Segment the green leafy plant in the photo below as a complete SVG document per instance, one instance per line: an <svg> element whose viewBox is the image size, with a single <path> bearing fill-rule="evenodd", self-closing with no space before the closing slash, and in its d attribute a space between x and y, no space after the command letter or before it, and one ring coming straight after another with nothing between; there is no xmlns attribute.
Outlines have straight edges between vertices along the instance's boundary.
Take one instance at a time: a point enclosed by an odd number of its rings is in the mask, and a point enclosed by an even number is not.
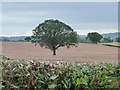
<svg viewBox="0 0 120 90"><path fill-rule="evenodd" d="M64 62L45 62L43 63L39 61L34 61L16 60L10 59L3 56L1 56L1 62L2 74L1 78L2 84L0 87L1 90L43 90L60 90L58 89L65 90L65 89L72 90L84 90L82 89L89 90L99 90L103 89L112 90L119 90L120 88L120 84L119 86L120 80L120 64L112 64L108 63L100 64L76 64L72 63L72 64Z"/></svg>

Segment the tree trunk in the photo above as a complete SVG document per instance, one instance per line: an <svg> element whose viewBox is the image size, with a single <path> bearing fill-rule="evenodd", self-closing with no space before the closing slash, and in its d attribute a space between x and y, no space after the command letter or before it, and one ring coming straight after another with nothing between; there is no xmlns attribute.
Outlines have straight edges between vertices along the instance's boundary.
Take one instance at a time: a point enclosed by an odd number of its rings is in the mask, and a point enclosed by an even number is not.
<svg viewBox="0 0 120 90"><path fill-rule="evenodd" d="M56 55L56 50L57 49L53 48L53 55Z"/></svg>

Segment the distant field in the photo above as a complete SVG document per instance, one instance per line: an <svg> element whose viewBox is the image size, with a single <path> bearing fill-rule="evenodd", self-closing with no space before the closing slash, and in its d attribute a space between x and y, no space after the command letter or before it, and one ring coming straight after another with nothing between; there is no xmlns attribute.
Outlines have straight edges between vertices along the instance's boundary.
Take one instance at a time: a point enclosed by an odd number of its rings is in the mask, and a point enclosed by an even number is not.
<svg viewBox="0 0 120 90"><path fill-rule="evenodd" d="M103 45L115 47L119 47L120 49L120 42L118 43L119 42L114 42L112 43L103 43Z"/></svg>
<svg viewBox="0 0 120 90"><path fill-rule="evenodd" d="M43 61L47 60L58 61L77 62L83 62L81 63L85 62L89 63L102 62L117 62L118 60L118 48L114 47L110 47L98 44L97 46L97 44L93 44L81 43L77 46L79 47L72 47L68 49L66 47L62 47L57 50L57 55L55 56L52 55L52 51L51 51L48 49L42 48L39 46L33 46L35 45L28 42L0 42L0 47L2 46L0 54L15 59L19 59L34 60L32 59L36 60L40 60Z"/></svg>

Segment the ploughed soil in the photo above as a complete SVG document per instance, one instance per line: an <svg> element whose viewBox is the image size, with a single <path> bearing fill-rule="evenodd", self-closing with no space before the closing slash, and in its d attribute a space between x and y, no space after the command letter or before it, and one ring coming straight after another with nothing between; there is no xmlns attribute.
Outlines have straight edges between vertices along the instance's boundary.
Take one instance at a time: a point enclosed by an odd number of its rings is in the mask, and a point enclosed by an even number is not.
<svg viewBox="0 0 120 90"><path fill-rule="evenodd" d="M99 44L95 44L81 43L76 46L78 47L70 47L69 49L65 47L60 47L57 51L57 55L52 55L52 51L49 49L40 47L39 45L35 46L35 45L29 42L0 42L0 55L4 55L10 58L15 59L33 60L50 61L60 61L73 62L90 63L96 63L100 62L99 63L103 62L114 63L118 62L118 48L116 47L112 47L106 46Z"/></svg>

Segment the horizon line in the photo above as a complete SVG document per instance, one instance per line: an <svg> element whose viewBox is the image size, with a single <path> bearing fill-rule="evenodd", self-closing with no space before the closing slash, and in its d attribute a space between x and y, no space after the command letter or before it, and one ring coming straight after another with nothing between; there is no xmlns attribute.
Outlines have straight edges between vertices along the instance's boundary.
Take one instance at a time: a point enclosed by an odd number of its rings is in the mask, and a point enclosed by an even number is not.
<svg viewBox="0 0 120 90"><path fill-rule="evenodd" d="M0 35L0 37L14 37L27 36L33 36L31 35ZM115 32L105 33L99 33L101 34L105 34L116 33L120 33L120 31ZM85 35L86 36L88 34L77 34L80 35Z"/></svg>

